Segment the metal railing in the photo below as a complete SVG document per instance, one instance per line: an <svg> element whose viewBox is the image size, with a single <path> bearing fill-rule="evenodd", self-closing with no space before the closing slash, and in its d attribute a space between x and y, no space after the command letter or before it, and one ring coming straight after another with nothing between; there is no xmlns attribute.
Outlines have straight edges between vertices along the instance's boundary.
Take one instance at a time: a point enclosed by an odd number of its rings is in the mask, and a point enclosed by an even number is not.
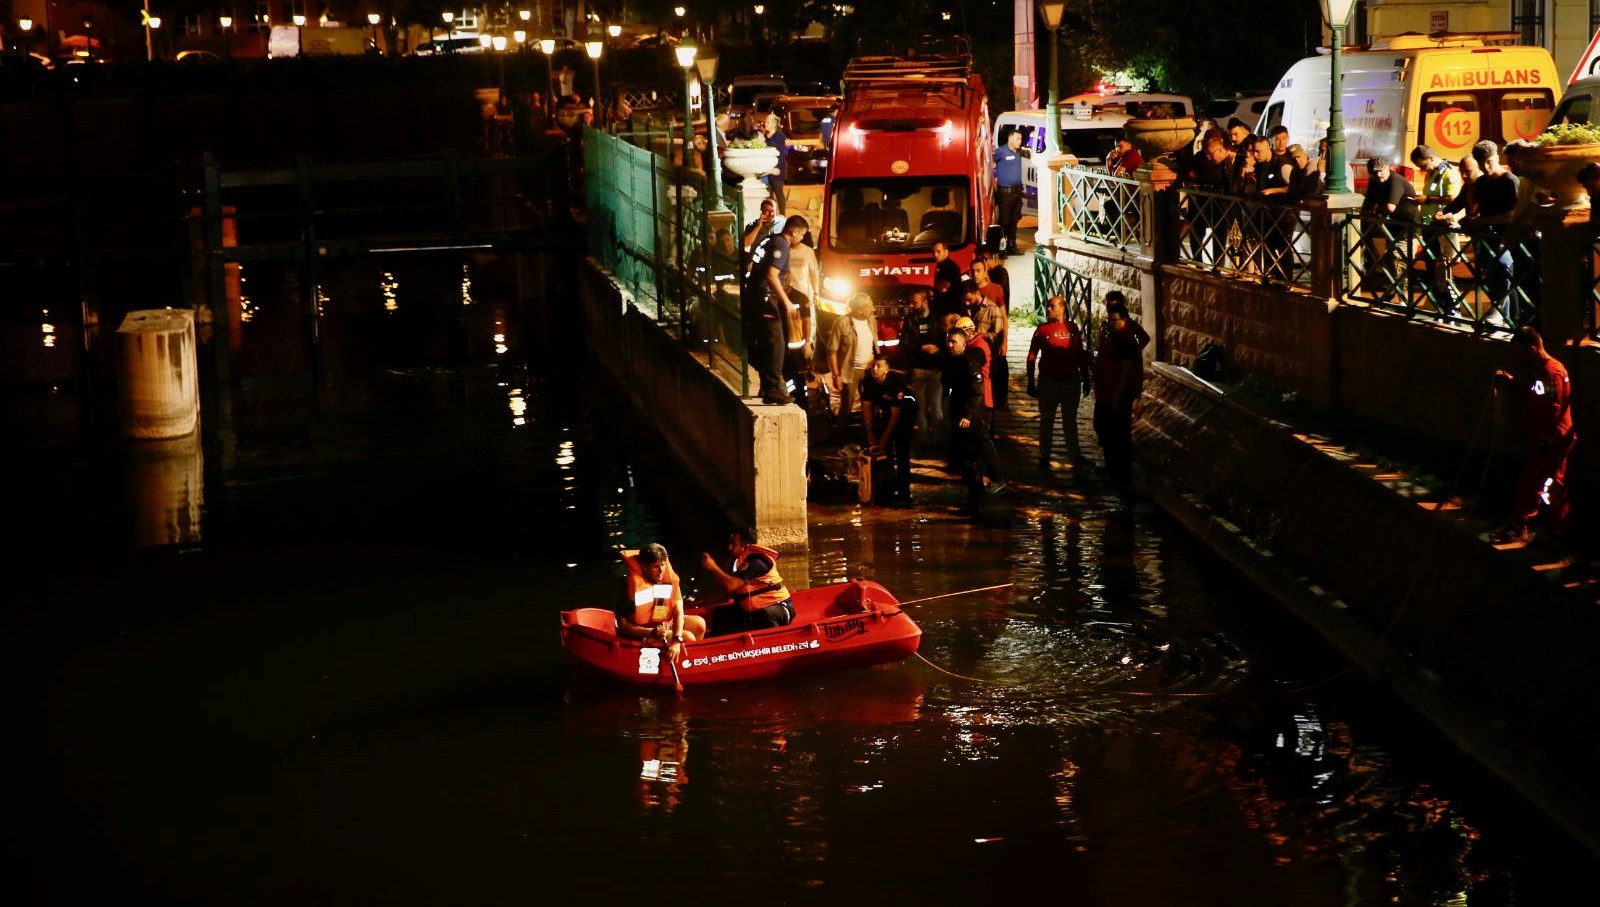
<svg viewBox="0 0 1600 907"><path fill-rule="evenodd" d="M668 158L592 128L584 130L583 148L586 171L589 253L602 263L629 295L634 306L694 351L704 354L713 371L729 371L740 395L749 396L749 370L740 314L739 284L742 271L739 244L739 199L728 199L732 210L717 212L708 207L705 176L698 171L675 168Z"/></svg>
<svg viewBox="0 0 1600 907"><path fill-rule="evenodd" d="M1177 261L1222 273L1308 289L1311 285L1309 213L1297 206L1185 187L1180 187Z"/></svg>
<svg viewBox="0 0 1600 907"><path fill-rule="evenodd" d="M1343 254L1351 276L1346 295L1373 306L1405 313L1409 317L1431 317L1442 322L1463 325L1484 333L1508 333L1537 319L1541 294L1539 267L1539 238L1537 233L1496 226L1457 228L1370 216L1351 218L1342 235Z"/></svg>
<svg viewBox="0 0 1600 907"><path fill-rule="evenodd" d="M1034 317L1041 322L1045 319L1045 301L1056 295L1061 295L1066 302L1068 318L1080 327L1086 347L1091 348L1097 335L1101 316L1095 312L1091 279L1054 259L1045 250L1037 249L1033 255Z"/></svg>
<svg viewBox="0 0 1600 907"><path fill-rule="evenodd" d="M1089 244L1149 254L1219 274L1352 301L1489 334L1509 334L1522 325L1538 323L1543 294L1538 231L1500 226L1452 228L1389 218L1363 217L1350 210L1326 208L1320 201L1296 205L1178 185L1176 206L1157 205L1155 184L1084 168L1062 167L1057 199L1062 234ZM1590 306L1583 319L1591 334L1600 334L1600 264L1600 249L1590 255ZM1042 287L1036 294L1039 301L1050 295Z"/></svg>
<svg viewBox="0 0 1600 907"><path fill-rule="evenodd" d="M1141 207L1141 185L1138 179L1110 175L1102 170L1064 167L1060 172L1057 212L1062 231L1088 242L1133 251L1139 250L1143 244L1140 229L1144 219Z"/></svg>

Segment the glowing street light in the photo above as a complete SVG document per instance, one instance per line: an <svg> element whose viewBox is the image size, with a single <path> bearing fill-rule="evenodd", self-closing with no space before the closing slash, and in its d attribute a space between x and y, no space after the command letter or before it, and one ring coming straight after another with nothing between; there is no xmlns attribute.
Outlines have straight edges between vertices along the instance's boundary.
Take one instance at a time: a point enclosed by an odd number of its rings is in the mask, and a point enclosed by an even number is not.
<svg viewBox="0 0 1600 907"><path fill-rule="evenodd" d="M610 37L617 38L621 36L622 32L622 26L618 24L612 24L607 27L607 31Z"/></svg>
<svg viewBox="0 0 1600 907"><path fill-rule="evenodd" d="M539 41L541 52L547 56L552 55L555 49L556 41L552 38L544 38Z"/></svg>
<svg viewBox="0 0 1600 907"><path fill-rule="evenodd" d="M18 19L18 26L19 30L22 34L21 43L21 48L26 54L31 46L31 33L34 26L34 21L30 18L25 16Z"/></svg>
<svg viewBox="0 0 1600 907"><path fill-rule="evenodd" d="M517 11L517 14L520 20L525 23L529 22L531 17L531 11L526 9L522 9Z"/></svg>
<svg viewBox="0 0 1600 907"><path fill-rule="evenodd" d="M303 34L303 30L307 21L306 15L301 14L292 15L292 20L297 30L297 56L303 57L304 53Z"/></svg>
<svg viewBox="0 0 1600 907"><path fill-rule="evenodd" d="M601 92L601 82L599 61L603 50L603 42L599 40L589 40L584 43L586 52L593 62L594 76L594 103L597 127L604 129L606 124L599 119Z"/></svg>
<svg viewBox="0 0 1600 907"><path fill-rule="evenodd" d="M492 46L493 40L492 36L485 34L480 34L478 37L478 42L483 50L487 50Z"/></svg>
<svg viewBox="0 0 1600 907"><path fill-rule="evenodd" d="M508 44L508 39L502 35L497 35L492 37L492 43L493 49L497 52L504 52Z"/></svg>
<svg viewBox="0 0 1600 907"><path fill-rule="evenodd" d="M453 24L455 17L454 11L444 11L441 14L442 21L447 25L447 36L446 53L454 53L453 34Z"/></svg>
<svg viewBox="0 0 1600 907"><path fill-rule="evenodd" d="M686 14L686 8L680 5L674 7L674 13L676 17L683 18Z"/></svg>
<svg viewBox="0 0 1600 907"><path fill-rule="evenodd" d="M234 19L230 16L224 15L219 17L219 24L224 36L225 59L231 59L231 35Z"/></svg>
<svg viewBox="0 0 1600 907"><path fill-rule="evenodd" d="M372 39L374 51L378 51L379 45L378 27L382 18L381 13L373 12L367 15L367 20L372 28Z"/></svg>
<svg viewBox="0 0 1600 907"><path fill-rule="evenodd" d="M518 29L513 32L512 37L513 41L517 45L519 51L523 50L528 36L525 30Z"/></svg>

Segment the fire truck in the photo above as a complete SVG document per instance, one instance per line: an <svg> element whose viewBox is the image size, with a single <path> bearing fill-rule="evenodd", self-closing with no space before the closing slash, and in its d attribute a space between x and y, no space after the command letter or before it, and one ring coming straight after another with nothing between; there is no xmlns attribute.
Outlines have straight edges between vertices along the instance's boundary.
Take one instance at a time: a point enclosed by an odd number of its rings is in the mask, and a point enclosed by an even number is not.
<svg viewBox="0 0 1600 907"><path fill-rule="evenodd" d="M932 247L942 240L964 274L993 222L992 142L985 89L973 66L970 43L965 36L942 35L917 38L901 52L857 55L848 65L842 77L843 101L834 127L817 249L822 278L819 323L847 313L846 302L855 292L867 292L875 302L883 341L893 343L909 292L920 287L932 288L935 263Z"/></svg>

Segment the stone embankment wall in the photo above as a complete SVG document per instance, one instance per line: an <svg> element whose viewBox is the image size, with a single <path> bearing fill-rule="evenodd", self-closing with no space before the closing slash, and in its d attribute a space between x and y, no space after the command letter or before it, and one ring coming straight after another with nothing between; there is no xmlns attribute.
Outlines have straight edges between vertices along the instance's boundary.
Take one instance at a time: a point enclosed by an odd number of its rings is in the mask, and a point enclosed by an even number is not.
<svg viewBox="0 0 1600 907"><path fill-rule="evenodd" d="M1467 523L1404 496L1279 424L1264 419L1181 368L1157 363L1136 413L1136 447L1142 460L1160 469L1151 491L1160 503L1363 667L1383 680L1465 749L1508 780L1590 846L1600 851L1600 815L1593 766L1600 753L1600 679L1592 654L1600 648L1600 609L1564 593L1521 560L1530 552L1492 549Z"/></svg>
<svg viewBox="0 0 1600 907"><path fill-rule="evenodd" d="M580 269L580 292L584 335L591 357L608 373L643 435L646 431L696 483L707 502L733 524L755 526L764 544L780 547L806 542L806 414L797 406L771 406L744 400L666 331L627 301L621 288L597 262L589 258Z"/></svg>

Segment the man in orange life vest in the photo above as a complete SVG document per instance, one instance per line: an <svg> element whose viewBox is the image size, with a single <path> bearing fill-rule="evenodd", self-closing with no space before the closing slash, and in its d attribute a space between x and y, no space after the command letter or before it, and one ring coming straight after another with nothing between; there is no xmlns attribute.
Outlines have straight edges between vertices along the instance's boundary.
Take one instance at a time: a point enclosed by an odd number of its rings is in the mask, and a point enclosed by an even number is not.
<svg viewBox="0 0 1600 907"><path fill-rule="evenodd" d="M627 569L625 582L626 602L618 616L617 631L621 637L648 642L657 641L665 644L670 658L674 661L678 659L681 643L706 637L706 623L702 617L685 615L680 580L670 563L668 552L659 543L649 543L637 551L625 550L621 553Z"/></svg>
<svg viewBox="0 0 1600 907"><path fill-rule="evenodd" d="M730 533L728 547L733 559L730 571L723 571L709 553L702 553L701 564L732 596L732 604L717 609L712 615L711 636L743 631L785 626L793 621L795 614L788 591L776 567L777 553L756 543L756 534L754 528L739 528Z"/></svg>

